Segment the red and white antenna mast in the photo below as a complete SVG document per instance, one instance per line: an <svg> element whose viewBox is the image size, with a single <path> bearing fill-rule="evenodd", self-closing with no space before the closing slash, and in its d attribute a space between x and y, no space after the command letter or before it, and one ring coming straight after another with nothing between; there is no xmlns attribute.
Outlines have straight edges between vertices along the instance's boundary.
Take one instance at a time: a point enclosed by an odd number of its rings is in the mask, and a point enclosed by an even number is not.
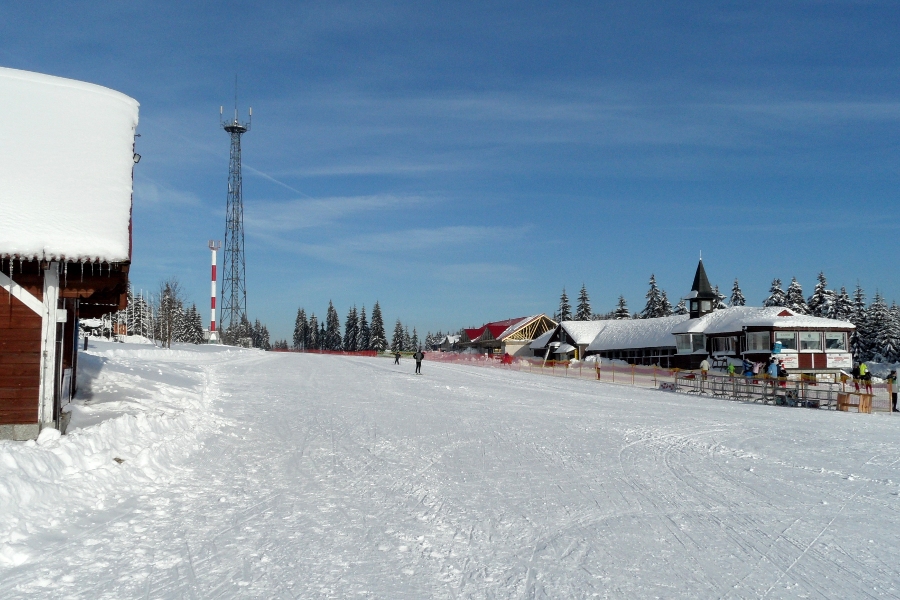
<svg viewBox="0 0 900 600"><path fill-rule="evenodd" d="M216 240L210 240L208 246L211 251L211 314L208 343L222 343L216 328L216 309L217 283L217 253L221 246L221 242Z"/></svg>

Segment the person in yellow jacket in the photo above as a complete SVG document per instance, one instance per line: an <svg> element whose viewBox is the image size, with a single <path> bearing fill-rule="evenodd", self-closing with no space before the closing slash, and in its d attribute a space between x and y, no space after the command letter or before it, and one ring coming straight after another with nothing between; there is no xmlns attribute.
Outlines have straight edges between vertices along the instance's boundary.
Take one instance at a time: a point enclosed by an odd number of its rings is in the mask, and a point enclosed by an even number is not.
<svg viewBox="0 0 900 600"><path fill-rule="evenodd" d="M866 393L872 394L871 374L868 369L866 364L862 361L859 366L860 378L864 383L866 389Z"/></svg>

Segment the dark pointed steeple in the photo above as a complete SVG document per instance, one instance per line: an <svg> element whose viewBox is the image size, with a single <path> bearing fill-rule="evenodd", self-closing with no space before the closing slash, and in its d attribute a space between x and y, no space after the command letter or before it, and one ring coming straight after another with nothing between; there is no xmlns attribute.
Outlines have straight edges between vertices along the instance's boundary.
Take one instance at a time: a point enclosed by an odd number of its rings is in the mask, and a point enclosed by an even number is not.
<svg viewBox="0 0 900 600"><path fill-rule="evenodd" d="M691 291L685 298L689 303L689 315L691 319L698 318L713 311L715 303L716 296L710 284L701 259L698 264Z"/></svg>

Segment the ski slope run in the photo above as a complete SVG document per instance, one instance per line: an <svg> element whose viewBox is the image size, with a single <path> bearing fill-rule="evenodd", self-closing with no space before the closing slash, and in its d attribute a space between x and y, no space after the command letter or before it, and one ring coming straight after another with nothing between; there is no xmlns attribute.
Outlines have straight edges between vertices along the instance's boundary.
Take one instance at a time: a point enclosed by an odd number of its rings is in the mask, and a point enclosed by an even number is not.
<svg viewBox="0 0 900 600"><path fill-rule="evenodd" d="M185 456L160 462L166 476L143 484L140 478L118 480L116 501L56 509L62 525L30 528L18 545L31 550L22 564L0 567L0 597L198 598L900 598L900 473L900 419L887 415L863 415L752 405L613 385L425 361L422 376L413 375L413 362L382 359L246 352L215 355L182 351L166 362L168 370L185 372L179 385L200 395L193 427L178 436L189 440ZM117 373L117 389L127 396L143 389L116 361L151 372L166 353L145 348L108 353L104 369ZM107 466L113 478L139 467L127 456L124 463Z"/></svg>

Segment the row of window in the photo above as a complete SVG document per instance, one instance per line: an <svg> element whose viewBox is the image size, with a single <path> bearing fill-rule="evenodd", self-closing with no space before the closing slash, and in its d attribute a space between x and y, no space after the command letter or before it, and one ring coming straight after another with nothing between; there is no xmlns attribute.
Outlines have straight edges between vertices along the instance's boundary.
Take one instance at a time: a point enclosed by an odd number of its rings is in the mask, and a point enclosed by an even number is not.
<svg viewBox="0 0 900 600"><path fill-rule="evenodd" d="M848 348L846 332L788 331L774 331L774 344L780 343L782 350L805 351L837 351L846 352ZM704 334L676 334L676 349L679 354L688 354L693 352L706 350L706 340ZM763 332L749 332L745 334L745 349L749 352L772 352L773 345L770 332ZM736 354L740 351L738 336L712 338L712 353Z"/></svg>

